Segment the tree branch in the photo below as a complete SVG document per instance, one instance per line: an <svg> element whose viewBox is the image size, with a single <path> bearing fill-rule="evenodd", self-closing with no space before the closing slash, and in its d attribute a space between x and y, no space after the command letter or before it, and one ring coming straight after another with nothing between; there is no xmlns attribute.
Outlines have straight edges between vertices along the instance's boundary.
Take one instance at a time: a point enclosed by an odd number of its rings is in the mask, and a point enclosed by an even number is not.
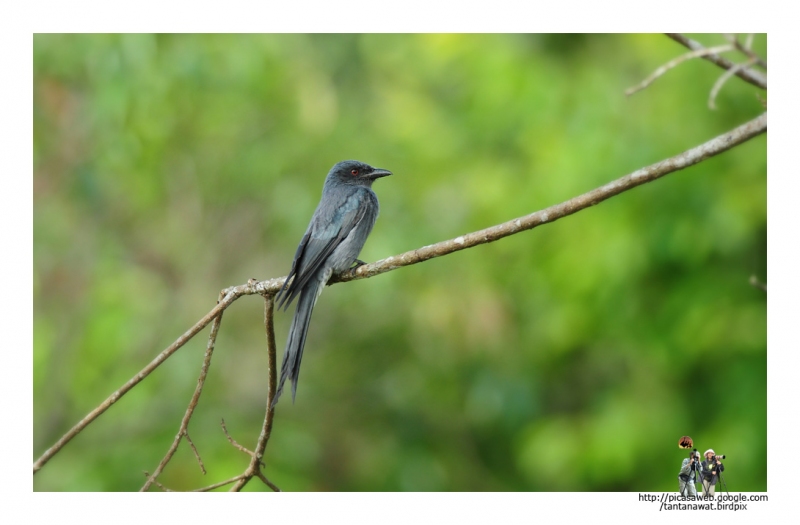
<svg viewBox="0 0 800 525"><path fill-rule="evenodd" d="M117 401L152 372L206 326L240 296L235 292L230 292L207 314L172 344L163 351L145 367L80 421L63 436L34 463L33 470L34 474L79 433Z"/></svg>
<svg viewBox="0 0 800 525"><path fill-rule="evenodd" d="M767 127L767 112L758 117L728 132L675 156L635 171L603 186L561 203L513 220L485 229L427 246L356 268L340 276L330 282L344 282L371 277L399 268L503 238L570 215L640 185L693 165L730 149L766 131ZM282 279L264 281L258 284L269 290L281 287Z"/></svg>
<svg viewBox="0 0 800 525"><path fill-rule="evenodd" d="M737 76L751 84L763 89L767 89L767 79L765 75L757 71L750 69L741 69L736 72ZM692 50L701 50L706 48L703 45L681 34L675 33L665 33L668 37ZM729 70L735 67L734 63L716 54L709 54L701 57L711 62L724 69Z"/></svg>
<svg viewBox="0 0 800 525"><path fill-rule="evenodd" d="M334 277L329 283L344 282L372 277L386 272L482 244L488 243L570 215L640 185L693 165L730 149L766 131L767 127L767 112L728 132L675 156L635 171L601 187L540 211L491 227L364 265ZM251 281L246 284L224 289L221 293L222 298L214 308L118 390L85 417L63 436L33 464L34 474L65 445L89 424L132 388L148 375L241 296L256 294L271 296L278 292L285 280L285 276L258 282ZM268 438L271 425L268 410L261 436Z"/></svg>

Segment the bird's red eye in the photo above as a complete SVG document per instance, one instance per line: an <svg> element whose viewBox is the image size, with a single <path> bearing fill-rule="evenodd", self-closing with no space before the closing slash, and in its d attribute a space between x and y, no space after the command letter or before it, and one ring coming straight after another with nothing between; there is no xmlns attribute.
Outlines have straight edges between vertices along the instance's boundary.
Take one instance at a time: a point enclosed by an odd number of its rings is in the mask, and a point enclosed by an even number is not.
<svg viewBox="0 0 800 525"><path fill-rule="evenodd" d="M359 172L359 170L357 169L353 169L352 171L351 169L351 173L353 176L357 176Z"/></svg>

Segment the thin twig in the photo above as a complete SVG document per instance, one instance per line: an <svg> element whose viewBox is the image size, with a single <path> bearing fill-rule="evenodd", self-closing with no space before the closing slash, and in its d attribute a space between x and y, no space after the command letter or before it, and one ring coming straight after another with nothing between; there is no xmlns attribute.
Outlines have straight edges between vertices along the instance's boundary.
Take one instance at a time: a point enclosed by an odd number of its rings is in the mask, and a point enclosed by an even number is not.
<svg viewBox="0 0 800 525"><path fill-rule="evenodd" d="M263 473L263 472L259 470L256 474L264 483L274 491L277 492L281 492L280 488L279 488L273 483L268 479L266 477Z"/></svg>
<svg viewBox="0 0 800 525"><path fill-rule="evenodd" d="M225 424L224 419L221 419L221 426L225 435L230 443L236 448L242 452L252 457L254 456L254 453L248 449L244 447L234 440L230 435L227 429Z"/></svg>
<svg viewBox="0 0 800 525"><path fill-rule="evenodd" d="M742 52L750 58L754 59L757 64L767 70L767 62L759 56L751 49L753 37L754 35L751 33L746 36L748 37L744 45L739 40L737 35L733 34L726 34L725 37L734 45L736 49Z"/></svg>
<svg viewBox="0 0 800 525"><path fill-rule="evenodd" d="M153 483L154 484L158 487L162 489L162 491L169 492L173 492L173 490L168 488L156 480L154 480ZM150 478L150 474L146 471L144 471L144 475L149 478Z"/></svg>
<svg viewBox="0 0 800 525"><path fill-rule="evenodd" d="M265 333L267 341L268 359L268 380L267 405L266 415L259 444L263 441L260 451L257 446L256 453L263 452L270 437L274 418L275 408L272 404L276 391L277 383L277 369L276 346L274 324L274 295L264 295L265 307Z"/></svg>
<svg viewBox="0 0 800 525"><path fill-rule="evenodd" d="M757 60L751 57L746 63L738 64L732 68L724 72L715 83L710 93L708 103L709 108L713 110L716 109L715 100L719 92L726 81L739 71L747 68L753 65Z"/></svg>
<svg viewBox="0 0 800 525"><path fill-rule="evenodd" d="M206 492L235 482L242 478L245 474L240 474L230 479L201 488L192 490L192 492Z"/></svg>
<svg viewBox="0 0 800 525"><path fill-rule="evenodd" d="M201 458L194 444L189 435L188 430L184 431L184 436L194 453L203 474L204 475L207 473Z"/></svg>
<svg viewBox="0 0 800 525"><path fill-rule="evenodd" d="M751 69L742 69L735 74L747 82L763 89L767 89L767 80L766 75ZM681 34L675 33L665 33L668 37L692 50L706 49L703 45ZM728 60L716 54L703 55L703 58L727 70L732 68L736 65Z"/></svg>
<svg viewBox="0 0 800 525"><path fill-rule="evenodd" d="M171 459L179 445L182 437L186 437L197 458L202 472L206 473L205 468L196 449L188 436L188 425L199 401L200 396L208 373L214 349L219 328L221 324L223 312L221 311L214 320L210 330L207 346L196 387L182 420L177 434L169 448L165 456L159 464L153 474L146 482L140 490L147 491L152 483L160 474L166 465ZM218 303L223 301L224 295L221 291Z"/></svg>
<svg viewBox="0 0 800 525"><path fill-rule="evenodd" d="M658 78L671 69L690 59L706 56L707 55L730 51L734 49L734 45L722 45L711 48L705 48L691 51L668 62L657 69L649 76L638 85L627 89L624 95L629 96L647 87Z"/></svg>
<svg viewBox="0 0 800 525"><path fill-rule="evenodd" d="M268 358L268 388L264 422L249 466L245 472L245 476L232 487L230 491L240 491L253 476L258 476L266 484L275 491L281 490L267 479L261 470L263 464L262 460L272 429L275 410L272 404L277 385L276 348L274 325L274 294L264 294L265 308L265 330L267 342Z"/></svg>
<svg viewBox="0 0 800 525"><path fill-rule="evenodd" d="M728 132L675 156L638 170L596 189L540 211L485 229L374 262L333 277L329 284L369 278L386 272L506 237L570 215L637 186L690 166L728 150L766 131L767 127L767 112ZM222 291L224 298L205 316L142 370L65 434L34 463L33 472L37 471L82 430L214 319L235 300L244 295L260 294L275 295L285 281L285 276L263 281L230 287Z"/></svg>

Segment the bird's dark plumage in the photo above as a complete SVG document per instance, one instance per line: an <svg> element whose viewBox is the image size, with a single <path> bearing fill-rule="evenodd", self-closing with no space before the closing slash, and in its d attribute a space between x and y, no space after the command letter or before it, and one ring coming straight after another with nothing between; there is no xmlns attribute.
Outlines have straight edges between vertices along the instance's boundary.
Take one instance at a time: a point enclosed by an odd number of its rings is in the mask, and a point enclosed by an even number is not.
<svg viewBox="0 0 800 525"><path fill-rule="evenodd" d="M298 247L288 277L276 297L278 308L287 308L294 299L299 298L291 326L281 369L281 376L278 388L272 403L273 408L280 397L287 377L292 383L292 396L294 401L302 355L312 311L318 297L332 275L349 269L355 262L378 216L379 206L377 198L371 187L375 179L390 175L390 171L372 167L362 162L351 160L337 163L328 174L323 187L322 198Z"/></svg>

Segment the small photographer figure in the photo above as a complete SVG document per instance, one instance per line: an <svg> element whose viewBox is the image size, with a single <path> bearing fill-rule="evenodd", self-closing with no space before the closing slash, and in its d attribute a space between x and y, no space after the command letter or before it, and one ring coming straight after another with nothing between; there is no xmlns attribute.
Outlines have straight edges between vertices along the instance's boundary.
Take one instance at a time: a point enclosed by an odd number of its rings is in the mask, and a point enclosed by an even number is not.
<svg viewBox="0 0 800 525"><path fill-rule="evenodd" d="M724 466L720 460L725 458L725 456L717 456L713 449L709 449L704 454L706 458L702 463L702 497L713 497L715 493L715 486L722 471L724 471Z"/></svg>
<svg viewBox="0 0 800 525"><path fill-rule="evenodd" d="M683 460L679 476L679 488L681 496L686 497L697 497L697 493L695 484L697 479L701 474L700 456L697 450L695 449L690 452L689 457Z"/></svg>

